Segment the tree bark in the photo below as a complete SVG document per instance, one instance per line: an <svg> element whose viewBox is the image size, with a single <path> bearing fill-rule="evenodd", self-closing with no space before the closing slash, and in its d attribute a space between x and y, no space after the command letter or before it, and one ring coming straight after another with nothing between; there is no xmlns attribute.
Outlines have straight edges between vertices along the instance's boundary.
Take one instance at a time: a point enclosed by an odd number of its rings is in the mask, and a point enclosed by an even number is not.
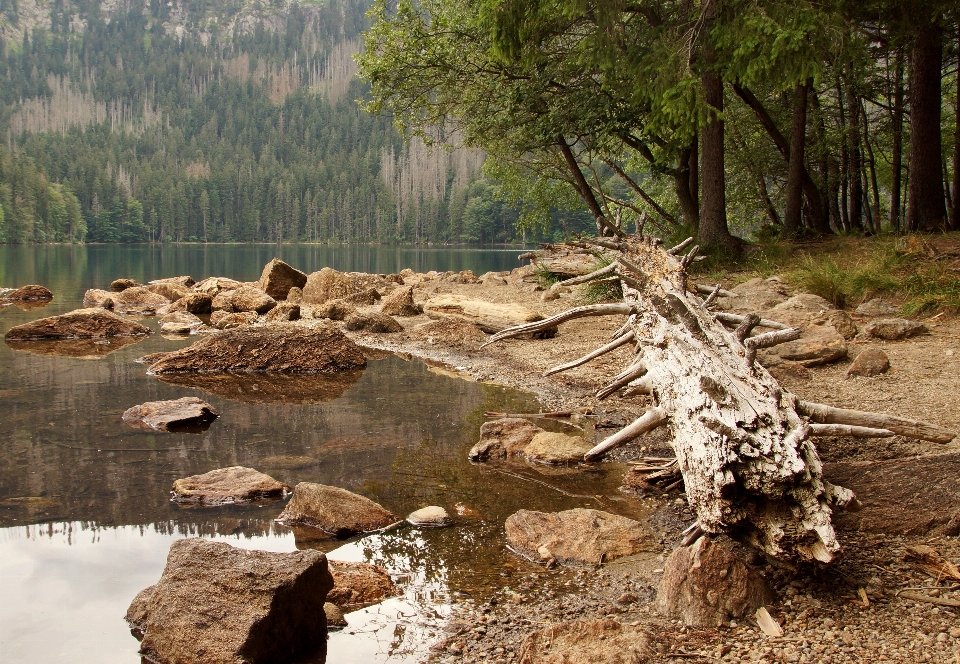
<svg viewBox="0 0 960 664"><path fill-rule="evenodd" d="M847 126L846 139L848 155L847 181L849 198L848 202L849 208L847 217L850 227L855 230L863 230L863 189L861 177L862 161L862 155L860 145L859 99L853 85L853 76L848 65L845 89L847 116Z"/></svg>
<svg viewBox="0 0 960 664"><path fill-rule="evenodd" d="M587 205L594 217L597 225L598 235L617 235L616 231L610 221L606 219L603 211L572 152L565 139L560 139L558 146L563 156L581 197Z"/></svg>
<svg viewBox="0 0 960 664"><path fill-rule="evenodd" d="M694 158L695 150L682 150L678 160L680 165L674 176L674 188L682 211L684 222L695 235L699 231L700 215L698 197L692 193L691 182L696 182L697 174L689 169L691 163Z"/></svg>
<svg viewBox="0 0 960 664"><path fill-rule="evenodd" d="M783 236L791 239L799 237L802 211L802 174L804 167L807 101L809 83L805 83L796 87L794 99L787 181L786 190L786 206L783 222Z"/></svg>
<svg viewBox="0 0 960 664"><path fill-rule="evenodd" d="M953 198L950 217L952 230L960 230L960 71L956 77L957 92L955 106L955 135L954 140L952 185L953 189ZM958 23L957 38L957 45L958 53L960 53L960 23Z"/></svg>
<svg viewBox="0 0 960 664"><path fill-rule="evenodd" d="M904 93L903 80L904 72L903 53L902 49L898 49L896 57L892 120L892 128L893 140L891 164L892 171L891 184L890 220L891 229L897 231L901 229L901 222L902 162L904 103Z"/></svg>
<svg viewBox="0 0 960 664"><path fill-rule="evenodd" d="M941 72L943 45L943 28L934 21L920 26L915 35L910 73L910 142L909 151L910 175L906 229L910 231L931 231L945 228L946 223L946 210L944 205L940 118L941 110Z"/></svg>
<svg viewBox="0 0 960 664"><path fill-rule="evenodd" d="M842 136L839 178L839 184L840 196L839 205L842 227L845 232L849 232L851 228L848 206L848 175L850 168L847 135L847 118L844 103L844 96L841 82L838 77L837 84L837 97L840 131Z"/></svg>

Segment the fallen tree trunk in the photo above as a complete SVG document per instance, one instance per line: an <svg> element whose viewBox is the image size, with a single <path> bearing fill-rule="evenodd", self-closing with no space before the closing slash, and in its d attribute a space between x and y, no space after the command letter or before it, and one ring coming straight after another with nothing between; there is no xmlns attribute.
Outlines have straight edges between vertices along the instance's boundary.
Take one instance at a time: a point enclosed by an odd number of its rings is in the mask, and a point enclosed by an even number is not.
<svg viewBox="0 0 960 664"><path fill-rule="evenodd" d="M939 439L956 435L938 427L891 417L846 411L846 416L798 400L752 359L757 348L772 346L795 338L799 331L758 317L711 313L696 292L715 295L718 289L695 288L687 279L686 269L694 259L697 248L680 257L678 248L664 250L657 239L647 237L622 240L602 238L595 244L617 252L615 262L624 295L623 303L574 308L546 320L502 330L491 339L491 343L584 316L627 315L628 320L611 342L584 357L547 371L553 374L582 364L630 340L636 342L637 354L628 367L596 394L602 399L625 387L630 394L650 394L655 405L637 420L587 452L586 460L598 459L609 450L661 425L672 427L673 445L689 501L701 530L707 533L726 533L786 562L831 562L840 550L831 519L833 508L857 505L853 493L823 481L821 462L810 439L814 435L890 436L894 433ZM752 328L765 324L778 330L751 337ZM574 248L553 247L560 254L568 257ZM539 252L540 263L548 263L548 249ZM736 331L726 329L723 323L739 326ZM596 276L608 277L610 269Z"/></svg>

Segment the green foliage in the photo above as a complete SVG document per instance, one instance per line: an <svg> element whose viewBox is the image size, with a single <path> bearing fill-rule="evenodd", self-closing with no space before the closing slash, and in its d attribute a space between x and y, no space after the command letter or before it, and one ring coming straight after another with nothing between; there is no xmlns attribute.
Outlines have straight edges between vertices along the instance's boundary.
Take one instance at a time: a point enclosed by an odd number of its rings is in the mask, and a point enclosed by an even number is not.
<svg viewBox="0 0 960 664"><path fill-rule="evenodd" d="M580 300L585 304L596 304L605 302L618 301L623 300L623 293L621 285L619 281L604 281L601 279L588 282L580 287ZM597 261L593 267L594 271L607 267L611 262L608 258L600 254L597 254Z"/></svg>

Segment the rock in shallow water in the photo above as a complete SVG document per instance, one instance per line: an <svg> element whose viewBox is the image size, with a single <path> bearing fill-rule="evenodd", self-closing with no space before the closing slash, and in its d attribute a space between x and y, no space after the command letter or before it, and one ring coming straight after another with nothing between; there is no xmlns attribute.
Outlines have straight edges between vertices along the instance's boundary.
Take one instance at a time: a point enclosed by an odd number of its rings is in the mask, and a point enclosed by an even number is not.
<svg viewBox="0 0 960 664"><path fill-rule="evenodd" d="M123 421L130 425L162 431L174 431L188 429L204 430L217 418L218 414L214 408L209 404L196 397L184 397L176 400L149 402L129 408L122 415Z"/></svg>
<svg viewBox="0 0 960 664"><path fill-rule="evenodd" d="M349 611L381 602L389 597L396 596L400 591L383 568L367 563L338 561L330 560L329 569L334 581L334 586L327 596L327 600L345 611Z"/></svg>
<svg viewBox="0 0 960 664"><path fill-rule="evenodd" d="M143 336L151 333L151 329L135 321L117 315L103 309L91 308L76 310L62 315L39 319L12 328L6 333L5 338L11 340L93 338L121 336Z"/></svg>
<svg viewBox="0 0 960 664"><path fill-rule="evenodd" d="M449 525L451 521L448 513L444 508L437 506L429 506L417 510L408 515L407 522L414 526L421 527L441 527Z"/></svg>
<svg viewBox="0 0 960 664"><path fill-rule="evenodd" d="M272 298L277 299L286 299L290 290L295 287L301 289L306 285L307 275L291 266L278 258L275 258L265 265L258 283L259 288Z"/></svg>
<svg viewBox="0 0 960 664"><path fill-rule="evenodd" d="M399 521L399 517L368 498L337 487L305 482L301 482L295 487L293 496L277 519L278 523L290 526L304 526L318 530L328 537L345 538L382 529Z"/></svg>
<svg viewBox="0 0 960 664"><path fill-rule="evenodd" d="M302 653L326 654L326 631L325 599L333 584L325 556L314 550L279 553L243 550L224 543L195 538L175 541L169 552L165 569L158 583L140 592L130 605L126 617L133 633L141 639L140 653L151 661L159 663L254 664L282 662Z"/></svg>
<svg viewBox="0 0 960 664"><path fill-rule="evenodd" d="M480 439L467 455L470 460L478 462L509 457L521 453L524 449L542 429L521 418L503 418L483 423L480 430Z"/></svg>
<svg viewBox="0 0 960 664"><path fill-rule="evenodd" d="M45 287L40 285L26 285L10 291L3 295L3 299L19 301L44 300L48 300L53 298L53 293Z"/></svg>
<svg viewBox="0 0 960 664"><path fill-rule="evenodd" d="M174 502L185 504L200 504L206 506L215 506L229 504L240 504L255 501L280 499L290 492L290 487L259 471L241 466L236 466L214 470L203 474L176 480L173 484L172 489Z"/></svg>
<svg viewBox="0 0 960 664"><path fill-rule="evenodd" d="M328 629L339 629L344 627L348 624L341 609L335 604L331 602L326 602L323 607L326 618Z"/></svg>

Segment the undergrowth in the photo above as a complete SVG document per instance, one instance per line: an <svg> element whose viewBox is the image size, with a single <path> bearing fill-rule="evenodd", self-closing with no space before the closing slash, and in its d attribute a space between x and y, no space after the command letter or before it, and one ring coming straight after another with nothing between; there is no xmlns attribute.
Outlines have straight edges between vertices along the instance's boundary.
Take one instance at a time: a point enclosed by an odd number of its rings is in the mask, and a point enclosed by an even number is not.
<svg viewBox="0 0 960 664"><path fill-rule="evenodd" d="M580 299L585 304L595 304L612 301L617 301L623 299L623 293L619 281L601 281L592 281L582 285L580 291ZM597 254L597 263L591 268L595 271L604 268L612 262L601 254Z"/></svg>

